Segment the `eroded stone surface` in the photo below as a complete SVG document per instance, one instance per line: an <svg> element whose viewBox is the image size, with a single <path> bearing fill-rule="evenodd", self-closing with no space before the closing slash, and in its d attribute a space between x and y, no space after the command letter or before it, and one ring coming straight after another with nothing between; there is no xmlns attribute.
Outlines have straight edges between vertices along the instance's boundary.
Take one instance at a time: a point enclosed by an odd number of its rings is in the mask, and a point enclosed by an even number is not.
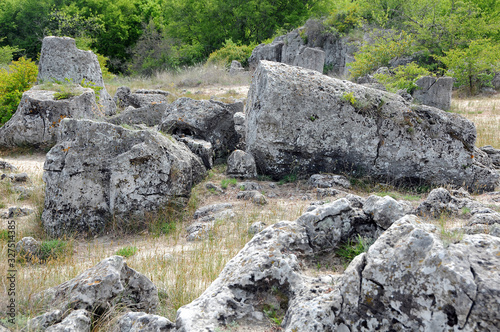
<svg viewBox="0 0 500 332"><path fill-rule="evenodd" d="M304 69L262 60L254 75L248 96L246 115L246 136L247 152L254 156L258 170L277 179L292 173L305 174L349 172L354 175L361 174L408 184L419 184L423 183L463 185L469 190L495 190L499 175L491 169L491 161L485 154L475 147L476 131L473 123L458 115L419 105L410 105L400 96L368 88L352 83L335 79Z"/></svg>
<svg viewBox="0 0 500 332"><path fill-rule="evenodd" d="M229 152L234 150L239 141L238 135L235 130L235 126L233 117L235 113L243 111L243 103L239 102L228 104L211 100L195 100L188 98L179 98L167 107L160 129L162 131L166 133L181 136L190 136L210 142L212 144L216 158L228 156Z"/></svg>
<svg viewBox="0 0 500 332"><path fill-rule="evenodd" d="M88 119L96 119L103 115L95 101L95 95L92 89L76 87L74 89L77 95L68 99L55 100L54 96L56 91L42 90L40 87L36 86L24 93L16 112L8 122L4 126L0 127L0 146L9 147L15 147L19 145L37 147L49 147L56 144L57 134L61 121L65 118Z"/></svg>
<svg viewBox="0 0 500 332"><path fill-rule="evenodd" d="M67 37L58 37L50 36L43 39L39 62L38 79L38 83L51 81L66 82L67 78L74 83L79 85L84 79L87 84L92 83L101 88L99 92L99 99L98 103L102 106L103 110L106 115L113 115L116 111L116 106L111 97L105 88L99 63L96 55L91 51L78 50L74 39Z"/></svg>
<svg viewBox="0 0 500 332"><path fill-rule="evenodd" d="M143 130L130 130L110 124L85 120L64 120L59 141L48 153L44 167L44 180L46 184L45 201L42 222L47 232L54 235L71 234L75 232L86 234L94 234L99 232L114 218L119 221L141 216L148 212L156 212L160 207L174 199L178 200L189 197L192 186L201 180L206 170L200 158L194 155L186 146L155 131Z"/></svg>
<svg viewBox="0 0 500 332"><path fill-rule="evenodd" d="M175 331L175 325L166 318L160 316L148 314L141 312L129 312L119 318L115 326L113 327L112 332L162 332Z"/></svg>
<svg viewBox="0 0 500 332"><path fill-rule="evenodd" d="M95 266L83 272L73 279L47 290L37 295L37 297L49 305L53 310L59 309L65 312L69 307L76 310L82 309L92 312L103 312L107 310L112 306L119 304L137 311L143 311L149 313L155 312L158 302L158 294L157 289L149 279L140 273L128 267L122 256L112 256L102 261Z"/></svg>

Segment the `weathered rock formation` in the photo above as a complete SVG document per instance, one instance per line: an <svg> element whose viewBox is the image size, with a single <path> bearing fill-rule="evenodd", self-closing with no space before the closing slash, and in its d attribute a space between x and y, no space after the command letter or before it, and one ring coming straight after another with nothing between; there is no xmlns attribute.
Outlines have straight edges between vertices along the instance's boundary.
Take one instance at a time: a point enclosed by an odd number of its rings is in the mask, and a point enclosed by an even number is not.
<svg viewBox="0 0 500 332"><path fill-rule="evenodd" d="M321 173L338 173L346 171L356 175L368 175L387 180L403 183L419 184L426 183L464 186L469 190L481 191L494 189L498 182L499 175L491 169L491 161L486 154L475 147L476 131L474 124L461 116L425 106L411 105L399 96L322 75L316 72L273 62L261 61L254 75L248 96L246 115L246 139L247 151L253 155L260 172L278 179L293 173L301 175Z"/></svg>
<svg viewBox="0 0 500 332"><path fill-rule="evenodd" d="M184 145L155 131L145 130L129 130L107 123L84 120L63 120L58 143L48 152L44 168L44 180L46 184L45 207L42 216L43 225L49 234L58 236L77 232L93 234L99 232L112 220L134 220L126 217L140 216L149 211L154 212L172 199L180 199L189 197L191 189L204 175L205 169L201 160Z"/></svg>
<svg viewBox="0 0 500 332"><path fill-rule="evenodd" d="M292 31L282 36L275 38L271 44L259 44L253 51L249 61L249 66L252 71L256 69L260 60L273 61L315 70L323 74L325 67L328 72L338 76L345 76L349 74L348 64L354 60L353 54L356 48L350 45L349 39L340 37L324 31L324 27L317 21L311 20L306 23L306 26Z"/></svg>
<svg viewBox="0 0 500 332"><path fill-rule="evenodd" d="M85 51L77 49L74 39L67 37L58 37L51 36L43 38L39 64L38 83L52 81L64 82L68 79L76 84L80 84L84 78L88 85L91 82L102 89L99 92L99 98L98 102L106 115L113 115L116 111L116 106L104 85L102 74L97 57L92 51Z"/></svg>
<svg viewBox="0 0 500 332"><path fill-rule="evenodd" d="M124 315L118 319L117 323L113 327L111 331L114 332L163 332L175 331L175 325L166 318L160 316L148 314L141 312L129 312Z"/></svg>
<svg viewBox="0 0 500 332"><path fill-rule="evenodd" d="M380 230L371 217L363 212L363 200L351 196L351 200L342 199L326 205L314 207L295 222L280 222L261 231L228 263L220 275L199 298L178 310L176 324L178 332L212 330L234 323L254 328L265 325L264 309L271 308L285 315L281 328L287 331L382 331L401 330L424 331L447 331L457 329L466 331L499 329L500 313L498 299L500 295L500 272L496 267L500 262L500 239L487 235L466 235L451 242L444 243L436 226L425 224L413 215L405 216L392 224L376 241L367 252L355 257L343 275L326 275L315 278L304 273L305 261L312 256L318 257L335 249L343 242L356 235ZM391 218L388 214L383 219Z"/></svg>
<svg viewBox="0 0 500 332"><path fill-rule="evenodd" d="M170 94L169 92L161 90L153 90L139 89L132 93L129 87L123 86L118 88L114 97L113 100L119 108L124 109L130 106L134 108L140 108L153 105L162 104L168 104L168 97Z"/></svg>
<svg viewBox="0 0 500 332"><path fill-rule="evenodd" d="M159 103L157 104L149 105L138 108L136 108L129 106L124 110L118 114L117 114L106 119L107 122L118 125L128 125L133 126L143 124L149 127L154 127L160 125L162 119L165 115L165 112L167 107L167 103Z"/></svg>
<svg viewBox="0 0 500 332"><path fill-rule="evenodd" d="M95 266L83 272L73 279L35 295L36 300L45 303L51 309L46 313L29 320L27 327L29 331L45 330L50 331L85 331L81 329L69 329L78 326L88 326L90 331L91 321L98 318L113 307L118 306L131 310L149 313L154 313L158 304L158 290L148 278L129 267L121 256L112 256L102 261Z"/></svg>
<svg viewBox="0 0 500 332"><path fill-rule="evenodd" d="M216 158L227 156L230 152L234 150L239 141L238 136L235 130L234 114L243 111L243 103L239 102L228 104L211 100L195 100L188 98L180 98L167 107L165 114L159 129L163 132L170 134L181 136L189 136L211 142Z"/></svg>
<svg viewBox="0 0 500 332"><path fill-rule="evenodd" d="M488 154L488 155L492 161L493 165L498 168L500 168L500 149L496 149L489 145L481 147L481 149L482 151Z"/></svg>
<svg viewBox="0 0 500 332"><path fill-rule="evenodd" d="M244 71L244 69L242 65L239 61L235 60L234 59L231 63L229 71L230 76L231 75L236 75Z"/></svg>
<svg viewBox="0 0 500 332"><path fill-rule="evenodd" d="M243 151L239 150L235 150L229 155L227 162L227 166L226 175L241 178L253 178L257 177L257 171L255 161L252 155Z"/></svg>
<svg viewBox="0 0 500 332"><path fill-rule="evenodd" d="M43 90L36 86L24 93L16 112L9 121L0 128L0 146L9 147L21 146L48 147L56 144L56 136L61 120L65 118L88 119L94 119L100 117L101 114L95 100L95 95L93 89L77 87L73 88L74 92L80 95L66 99L56 100L54 97L56 91Z"/></svg>
<svg viewBox="0 0 500 332"><path fill-rule="evenodd" d="M451 103L451 97L454 79L451 77L440 77L438 78L430 76L426 76L417 80L415 83L419 88L413 92L413 97L416 101L426 105L438 108L442 110L449 110Z"/></svg>

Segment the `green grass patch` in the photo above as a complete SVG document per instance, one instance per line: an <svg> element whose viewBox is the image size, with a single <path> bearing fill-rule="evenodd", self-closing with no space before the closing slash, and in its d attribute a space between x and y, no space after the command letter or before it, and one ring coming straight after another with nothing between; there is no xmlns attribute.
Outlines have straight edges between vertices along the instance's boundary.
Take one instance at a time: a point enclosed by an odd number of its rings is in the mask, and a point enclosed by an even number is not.
<svg viewBox="0 0 500 332"><path fill-rule="evenodd" d="M370 238L363 238L358 233L357 239L353 240L349 239L348 242L342 245L336 250L336 254L341 257L344 262L346 266L357 256L364 252L368 251L369 247L374 243L374 240Z"/></svg>
<svg viewBox="0 0 500 332"><path fill-rule="evenodd" d="M41 261L45 261L50 259L53 260L63 256L64 255L70 253L72 249L69 242L57 239L46 241L41 242L40 247L40 252L39 257Z"/></svg>
<svg viewBox="0 0 500 332"><path fill-rule="evenodd" d="M228 178L221 180L221 188L223 189L227 189L230 184L232 187L236 186L238 182L237 181L235 178L231 178L227 179Z"/></svg>
<svg viewBox="0 0 500 332"><path fill-rule="evenodd" d="M279 185L283 185L287 183L292 183L296 182L298 178L296 174L287 174L289 175L285 175L278 183Z"/></svg>
<svg viewBox="0 0 500 332"><path fill-rule="evenodd" d="M9 234L8 230L2 229L4 230L0 230L0 241L7 241L9 238Z"/></svg>
<svg viewBox="0 0 500 332"><path fill-rule="evenodd" d="M116 252L117 255L122 256L126 258L130 257L137 253L138 250L137 247L133 246L127 246L120 249Z"/></svg>

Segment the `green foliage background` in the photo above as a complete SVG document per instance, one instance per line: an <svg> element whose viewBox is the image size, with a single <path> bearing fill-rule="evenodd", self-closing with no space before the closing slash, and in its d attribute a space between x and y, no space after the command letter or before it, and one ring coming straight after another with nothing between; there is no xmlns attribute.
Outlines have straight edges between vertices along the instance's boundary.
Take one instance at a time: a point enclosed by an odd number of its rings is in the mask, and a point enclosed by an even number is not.
<svg viewBox="0 0 500 332"><path fill-rule="evenodd" d="M439 75L446 73L456 76L458 84L465 84L471 94L486 84L494 69L493 58L499 58L497 46L500 41L500 0L122 0L1 0L0 5L0 62L7 63L12 57L37 59L43 37L49 35L69 36L85 41L87 47L97 53L101 62L106 62L112 73L151 75L158 71L204 62L212 53L212 58L243 58L257 44L302 25L310 18L316 18L319 34L350 36L360 44L352 70L353 78L364 75L387 63L393 57L410 55L417 51L421 54L418 65ZM467 83L457 64L472 56L483 65L477 68L478 72L468 76ZM372 39L366 40L361 36L371 30L375 31ZM313 33L308 32L304 34L304 40L314 41Z"/></svg>

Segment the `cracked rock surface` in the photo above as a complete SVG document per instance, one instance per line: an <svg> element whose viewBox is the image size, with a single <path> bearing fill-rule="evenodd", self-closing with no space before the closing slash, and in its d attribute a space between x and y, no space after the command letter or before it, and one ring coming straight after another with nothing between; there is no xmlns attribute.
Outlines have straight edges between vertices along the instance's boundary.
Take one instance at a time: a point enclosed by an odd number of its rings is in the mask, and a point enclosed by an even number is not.
<svg viewBox="0 0 500 332"><path fill-rule="evenodd" d="M77 96L66 99L56 100L54 96L56 92L54 91L43 90L36 86L24 93L16 112L8 122L0 128L0 146L7 147L15 147L19 145L37 147L49 147L55 144L57 139L57 132L60 126L61 121L65 118L94 119L102 115L99 110L95 100L95 95L93 90L88 88L74 87Z"/></svg>
<svg viewBox="0 0 500 332"><path fill-rule="evenodd" d="M63 120L59 142L48 152L44 168L44 180L46 184L44 210L42 216L43 225L49 234L59 236L76 232L87 234L94 234L99 232L111 221L112 217L120 219L130 215L141 216L147 212L154 212L172 199L188 199L192 186L200 181L206 171L200 158L195 155L183 144L170 139L155 131L143 130L130 130L107 123L84 120Z"/></svg>
<svg viewBox="0 0 500 332"><path fill-rule="evenodd" d="M261 231L228 263L221 274L198 299L179 309L176 322L177 331L214 331L234 322L246 326L258 326L262 322L264 305L271 305L286 312L281 327L286 331L448 331L452 330L475 331L492 331L500 329L500 270L500 239L486 234L464 235L460 238L442 240L442 231L433 225L424 223L417 216L407 215L394 222L375 242L367 252L356 257L342 275L325 275L314 278L307 275L301 262L318 253L333 250L345 239L360 233L362 224L351 223L355 214L367 225L378 227L370 215L363 215L362 206L355 207L345 198L335 202L315 207L294 222L282 221Z"/></svg>
<svg viewBox="0 0 500 332"><path fill-rule="evenodd" d="M493 191L500 176L492 169L492 162L486 153L475 147L476 131L474 124L461 116L426 106L409 104L401 96L328 77L312 71L269 61L261 61L253 77L248 96L246 114L246 138L247 152L253 154L258 170L279 180L288 174L348 173L368 175L407 184L420 183L463 185L470 191Z"/></svg>

